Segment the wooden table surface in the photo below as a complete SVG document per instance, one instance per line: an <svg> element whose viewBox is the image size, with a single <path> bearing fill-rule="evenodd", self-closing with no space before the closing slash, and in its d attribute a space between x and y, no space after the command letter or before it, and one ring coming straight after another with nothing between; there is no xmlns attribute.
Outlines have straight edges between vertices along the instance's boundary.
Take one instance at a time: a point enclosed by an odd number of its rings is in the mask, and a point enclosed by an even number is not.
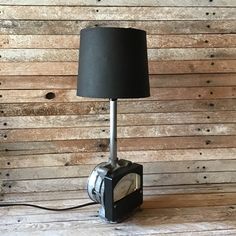
<svg viewBox="0 0 236 236"><path fill-rule="evenodd" d="M145 194L143 207L122 223L116 224L109 224L98 217L98 205L91 206L80 209L62 212L56 212L46 211L34 208L22 207L0 208L0 235L3 236L35 236L42 235L46 236L89 235L175 235L236 235L236 184L206 184L204 185L190 185L153 187L145 188L144 193ZM85 191L66 191L62 192L46 192L31 194L24 193L16 195L12 194L5 195L2 202L11 202L16 199L18 203L29 203L41 205L49 207L68 207L81 204L90 201Z"/></svg>

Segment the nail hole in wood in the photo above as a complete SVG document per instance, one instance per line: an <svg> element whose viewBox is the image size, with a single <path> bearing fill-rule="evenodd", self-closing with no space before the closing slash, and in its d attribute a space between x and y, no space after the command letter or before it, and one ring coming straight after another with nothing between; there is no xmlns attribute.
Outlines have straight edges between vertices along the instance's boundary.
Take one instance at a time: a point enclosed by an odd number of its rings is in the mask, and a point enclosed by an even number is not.
<svg viewBox="0 0 236 236"><path fill-rule="evenodd" d="M10 162L7 162L7 165L10 165Z"/></svg>
<svg viewBox="0 0 236 236"><path fill-rule="evenodd" d="M210 41L206 40L205 39L205 43L208 43Z"/></svg>
<svg viewBox="0 0 236 236"><path fill-rule="evenodd" d="M103 129L102 132L105 132L105 129Z"/></svg>
<svg viewBox="0 0 236 236"><path fill-rule="evenodd" d="M7 173L6 176L9 176L11 174Z"/></svg>
<svg viewBox="0 0 236 236"><path fill-rule="evenodd" d="M210 25L205 26L208 28L210 28Z"/></svg>
<svg viewBox="0 0 236 236"><path fill-rule="evenodd" d="M212 82L209 80L207 80L206 83L208 83L208 84Z"/></svg>
<svg viewBox="0 0 236 236"><path fill-rule="evenodd" d="M7 138L7 135L6 134L2 137Z"/></svg>
<svg viewBox="0 0 236 236"><path fill-rule="evenodd" d="M4 126L8 126L7 125L6 121L5 123L3 123Z"/></svg>
<svg viewBox="0 0 236 236"><path fill-rule="evenodd" d="M98 8L96 11L97 12L99 12Z"/></svg>
<svg viewBox="0 0 236 236"><path fill-rule="evenodd" d="M216 63L212 62L211 61L211 65L214 65Z"/></svg>
<svg viewBox="0 0 236 236"><path fill-rule="evenodd" d="M201 97L200 93L198 96L199 97Z"/></svg>
<svg viewBox="0 0 236 236"><path fill-rule="evenodd" d="M5 149L5 152L8 152L9 150L10 149Z"/></svg>
<svg viewBox="0 0 236 236"><path fill-rule="evenodd" d="M204 179L208 178L206 177L208 176L204 176Z"/></svg>
<svg viewBox="0 0 236 236"><path fill-rule="evenodd" d="M207 132L210 132L210 129L207 129Z"/></svg>
<svg viewBox="0 0 236 236"><path fill-rule="evenodd" d="M206 12L206 15L209 15L209 12Z"/></svg>
<svg viewBox="0 0 236 236"><path fill-rule="evenodd" d="M199 154L202 155L201 151Z"/></svg>
<svg viewBox="0 0 236 236"><path fill-rule="evenodd" d="M198 127L197 131L201 131L200 127L199 129Z"/></svg>
<svg viewBox="0 0 236 236"><path fill-rule="evenodd" d="M206 145L208 145L212 142L210 140L206 140L205 144L206 142Z"/></svg>
<svg viewBox="0 0 236 236"><path fill-rule="evenodd" d="M196 168L199 169L199 166Z"/></svg>
<svg viewBox="0 0 236 236"><path fill-rule="evenodd" d="M214 12L211 14L215 15L217 13Z"/></svg>
<svg viewBox="0 0 236 236"><path fill-rule="evenodd" d="M214 56L214 54L211 54L210 57L213 58Z"/></svg>
<svg viewBox="0 0 236 236"><path fill-rule="evenodd" d="M54 94L56 93L50 92L46 94L45 97L45 98L50 100L55 98L56 95Z"/></svg>
<svg viewBox="0 0 236 236"><path fill-rule="evenodd" d="M2 95L0 95L0 98L2 98Z"/></svg>
<svg viewBox="0 0 236 236"><path fill-rule="evenodd" d="M7 186L10 188L11 188L11 185Z"/></svg>
<svg viewBox="0 0 236 236"><path fill-rule="evenodd" d="M214 104L212 103L210 103L209 106L214 107Z"/></svg>
<svg viewBox="0 0 236 236"><path fill-rule="evenodd" d="M201 168L205 169L207 167L204 166Z"/></svg>
<svg viewBox="0 0 236 236"><path fill-rule="evenodd" d="M210 119L210 116L207 116L207 119Z"/></svg>
<svg viewBox="0 0 236 236"><path fill-rule="evenodd" d="M210 94L212 95L213 93L211 90Z"/></svg>

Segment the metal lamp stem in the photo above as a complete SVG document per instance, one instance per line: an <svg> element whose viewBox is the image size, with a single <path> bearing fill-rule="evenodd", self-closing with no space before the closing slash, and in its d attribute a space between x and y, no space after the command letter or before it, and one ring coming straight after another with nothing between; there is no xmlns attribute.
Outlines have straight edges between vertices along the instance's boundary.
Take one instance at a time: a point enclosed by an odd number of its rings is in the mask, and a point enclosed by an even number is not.
<svg viewBox="0 0 236 236"><path fill-rule="evenodd" d="M117 154L117 99L110 99L110 153L109 162L111 163L112 167L116 167L117 161L118 161Z"/></svg>

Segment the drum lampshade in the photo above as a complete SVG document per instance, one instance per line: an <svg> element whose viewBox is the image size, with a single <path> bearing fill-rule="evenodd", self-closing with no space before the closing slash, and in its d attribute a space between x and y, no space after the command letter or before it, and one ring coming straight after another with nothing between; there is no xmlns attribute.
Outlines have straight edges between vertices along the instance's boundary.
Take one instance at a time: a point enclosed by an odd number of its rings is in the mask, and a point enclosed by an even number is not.
<svg viewBox="0 0 236 236"><path fill-rule="evenodd" d="M146 44L146 32L142 30L127 28L95 27L97 28L90 28L82 29L80 35L79 69L78 74L77 91L77 95L83 97L106 98L112 99L125 98L138 98L150 96L149 80L148 75L147 42Z"/></svg>

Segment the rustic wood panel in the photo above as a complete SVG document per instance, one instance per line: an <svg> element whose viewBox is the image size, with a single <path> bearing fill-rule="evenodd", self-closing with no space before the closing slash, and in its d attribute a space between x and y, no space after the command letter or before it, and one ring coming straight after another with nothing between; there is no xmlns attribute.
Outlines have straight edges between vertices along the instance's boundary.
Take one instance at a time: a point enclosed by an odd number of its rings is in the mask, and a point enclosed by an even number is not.
<svg viewBox="0 0 236 236"><path fill-rule="evenodd" d="M216 135L236 135L236 127L235 123L225 124L193 124L165 125L139 126L132 126L118 127L118 134L120 138L149 137L183 136ZM96 127L91 128L87 127L77 128L78 127L68 128L56 128L32 129L4 130L0 130L0 140L3 142L10 142L31 141L36 140L40 141L59 140L90 139L97 139L108 138L109 134L109 127L103 126L98 128Z"/></svg>
<svg viewBox="0 0 236 236"><path fill-rule="evenodd" d="M147 116L147 113L131 114L123 114L125 115L118 114L117 118L118 126L148 125L167 124L175 124L208 123L236 123L236 111L225 111L221 112L200 112L162 113L149 113ZM12 117L0 117L0 129L10 129L33 128L45 128L68 127L94 127L109 126L109 114L99 115L68 116L34 116Z"/></svg>
<svg viewBox="0 0 236 236"><path fill-rule="evenodd" d="M121 158L128 158L132 161L143 163L148 166L151 161L151 163L158 162L157 167L162 160L164 163L159 165L161 166L168 165L167 161L170 162L169 166L172 165L171 162L176 163L176 170L179 168L180 170L182 167L182 172L202 172L210 170L212 168L216 170L216 167L210 167L211 163L215 162L206 162L209 160L219 160L218 162L216 161L216 166L220 163L234 163L233 158L234 160L236 149L234 148L219 148L215 149L211 148L207 149L195 149L191 149L159 150L125 151L120 151L119 156ZM0 162L3 169L29 168L42 167L64 166L83 165L95 165L103 161L110 153L104 152L82 153L73 153L51 154L26 155L16 156L6 156L1 157ZM161 168L163 172L168 172L165 168ZM231 170L235 168L232 164ZM176 173L177 171L171 171Z"/></svg>
<svg viewBox="0 0 236 236"><path fill-rule="evenodd" d="M161 186L168 185L191 184L196 184L219 183L228 183L236 181L236 172L235 171L231 172L214 172L184 173L152 174L144 175L144 186L157 186L155 185ZM87 181L87 177L75 178L50 179L25 180L9 181L3 180L3 190L7 193L12 192L12 193L16 192L47 191L57 191L61 190L62 191L82 189L86 189Z"/></svg>
<svg viewBox="0 0 236 236"><path fill-rule="evenodd" d="M150 75L150 86L153 87L198 87L221 86L236 86L236 74L184 74L180 75ZM0 89L39 89L43 88L48 89L76 89L76 84L77 76L0 76Z"/></svg>
<svg viewBox="0 0 236 236"><path fill-rule="evenodd" d="M236 20L236 8L218 8L196 7L198 8L190 7L129 7L124 6L120 7L81 7L73 6L75 7L57 6L53 7L43 6L1 6L1 10L0 19L17 19L22 20L26 19L33 20L143 20L141 21L150 20L220 20L223 18L225 20Z"/></svg>
<svg viewBox="0 0 236 236"><path fill-rule="evenodd" d="M142 163L144 168L144 174L153 174L180 173L203 172L209 172L236 171L236 160L225 160L195 161L186 161L181 162L172 161L168 162L166 161L164 162L160 161L156 162ZM14 181L15 180L33 180L38 179L61 178L80 177L84 177L89 176L93 169L95 165L74 165L76 166L44 167L46 166L30 168L27 167L19 169L0 169L2 180Z"/></svg>
<svg viewBox="0 0 236 236"><path fill-rule="evenodd" d="M0 49L0 62L77 62L79 55L78 50L70 49ZM180 49L148 49L148 59L153 61L158 60L166 61L171 60L212 60L212 58L217 59L236 59L236 48L221 48L201 49L203 48L194 49L190 48L186 49Z"/></svg>
<svg viewBox="0 0 236 236"><path fill-rule="evenodd" d="M109 143L108 139L84 139L80 140L55 140L36 142L38 141L22 142L17 142L11 143L5 142L0 144L0 156L8 158L8 156L30 155L34 154L53 154L57 153L98 152L97 156L104 157L104 154L99 152L109 151L108 150ZM197 148L202 149L213 148L231 148L235 147L236 141L235 136L223 136L205 136L183 137L171 137L141 138L134 138L124 139L120 138L118 141L118 151L158 150L189 149ZM1 159L6 161L8 164L7 159ZM49 158L51 156L49 155L45 157ZM200 150L199 156L202 152ZM32 156L35 158L37 156ZM195 158L197 157L195 154Z"/></svg>
<svg viewBox="0 0 236 236"><path fill-rule="evenodd" d="M94 5L94 6L98 5L107 6L173 6L224 6L222 7L229 6L236 6L236 4L234 0L224 0L210 1L200 0L196 1L192 0L187 1L185 0L181 0L177 1L173 0L147 0L143 1L133 0L116 0L115 2L111 0L96 1L92 0L52 0L54 1L48 0L41 0L40 2L33 0L2 0L0 5L53 5L65 5L74 6L72 5L89 6Z"/></svg>
<svg viewBox="0 0 236 236"><path fill-rule="evenodd" d="M207 48L232 48L236 46L236 36L233 34L221 35L223 34L212 34L208 35L202 34L192 34L188 35L147 35L147 44L148 48L205 48L207 45ZM47 38L43 35L0 35L0 48L10 49L31 48L40 48L38 49L47 48L54 48L56 49L61 48L70 49L79 48L79 35L47 35Z"/></svg>
<svg viewBox="0 0 236 236"><path fill-rule="evenodd" d="M0 116L22 116L63 115L72 115L103 114L107 114L109 111L109 105L107 101L94 101L92 102L64 103L20 103L16 104L8 103L0 103ZM119 113L141 113L146 112L150 113L155 112L175 112L198 111L225 111L236 110L236 104L235 99L229 99L199 100L193 100L183 100L165 101L167 100L159 101L148 101L144 100L140 101L119 101L118 105Z"/></svg>
<svg viewBox="0 0 236 236"><path fill-rule="evenodd" d="M236 26L234 21L224 20L218 21L220 20L206 20L180 21L176 20L172 21L129 21L99 21L95 20L87 21L63 21L59 20L55 21L46 21L22 20L18 21L13 19L9 20L0 20L0 34L7 35L11 34L28 35L36 35L40 34L45 35L78 35L82 28L98 26L123 27L130 27L144 29L149 34L169 34L173 35L180 34L200 34L204 33L206 38L211 35L208 35L214 33L219 34L234 34L236 31ZM206 47L207 46L210 41L206 43Z"/></svg>
<svg viewBox="0 0 236 236"><path fill-rule="evenodd" d="M236 73L236 60L207 60L195 61L192 60L188 61L150 61L149 66L149 74L169 74L202 73ZM1 75L76 75L78 70L78 63L74 62L20 62L12 63L2 62L0 65L0 69Z"/></svg>
<svg viewBox="0 0 236 236"><path fill-rule="evenodd" d="M27 103L34 102L73 102L94 101L98 101L98 99L80 97L76 96L76 90L56 90L11 90L9 93L9 90L2 90L0 95L0 103L21 103L29 102ZM208 99L231 98L236 98L236 86L232 87L209 87L187 88L151 88L151 97L143 100L167 100L190 99ZM49 97L47 96L53 93L55 97Z"/></svg>

